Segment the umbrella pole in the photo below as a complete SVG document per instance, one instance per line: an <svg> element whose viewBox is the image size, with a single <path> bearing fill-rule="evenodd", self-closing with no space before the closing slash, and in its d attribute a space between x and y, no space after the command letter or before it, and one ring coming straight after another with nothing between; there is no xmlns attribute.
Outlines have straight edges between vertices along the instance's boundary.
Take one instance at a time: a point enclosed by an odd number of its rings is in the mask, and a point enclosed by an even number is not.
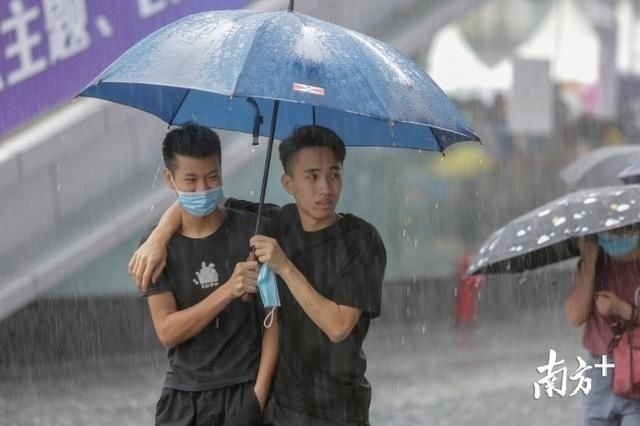
<svg viewBox="0 0 640 426"><path fill-rule="evenodd" d="M260 227L262 219L262 213L266 191L269 172L273 145L279 105L279 99L274 101L272 116L269 138L263 174L262 184L258 208L257 219L255 231L255 234L259 234Z"/></svg>

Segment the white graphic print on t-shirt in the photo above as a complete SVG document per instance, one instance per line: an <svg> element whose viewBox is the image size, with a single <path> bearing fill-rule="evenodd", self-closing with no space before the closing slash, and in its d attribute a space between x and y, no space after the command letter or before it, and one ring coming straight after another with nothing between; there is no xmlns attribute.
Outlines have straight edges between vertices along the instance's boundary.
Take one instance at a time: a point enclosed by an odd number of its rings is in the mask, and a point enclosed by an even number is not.
<svg viewBox="0 0 640 426"><path fill-rule="evenodd" d="M195 285L199 285L203 289L219 286L219 277L214 264L211 262L208 266L203 260L200 272L196 272L197 279L194 279L193 281Z"/></svg>

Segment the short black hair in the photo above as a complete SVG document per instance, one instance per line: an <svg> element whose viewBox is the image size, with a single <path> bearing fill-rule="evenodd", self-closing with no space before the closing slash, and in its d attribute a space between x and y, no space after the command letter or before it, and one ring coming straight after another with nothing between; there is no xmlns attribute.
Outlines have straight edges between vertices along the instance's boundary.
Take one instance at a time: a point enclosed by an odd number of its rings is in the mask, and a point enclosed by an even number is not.
<svg viewBox="0 0 640 426"><path fill-rule="evenodd" d="M332 130L326 127L311 125L299 127L287 138L280 143L279 148L279 154L285 173L289 173L292 160L301 149L312 147L326 147L332 150L337 160L342 164L346 155L345 145L341 138Z"/></svg>
<svg viewBox="0 0 640 426"><path fill-rule="evenodd" d="M219 137L216 132L206 127L192 123L189 123L181 127L173 129L166 134L162 146L162 153L165 167L174 173L177 167L176 155L179 155L198 158L202 158L217 154L219 161L221 161L221 146Z"/></svg>

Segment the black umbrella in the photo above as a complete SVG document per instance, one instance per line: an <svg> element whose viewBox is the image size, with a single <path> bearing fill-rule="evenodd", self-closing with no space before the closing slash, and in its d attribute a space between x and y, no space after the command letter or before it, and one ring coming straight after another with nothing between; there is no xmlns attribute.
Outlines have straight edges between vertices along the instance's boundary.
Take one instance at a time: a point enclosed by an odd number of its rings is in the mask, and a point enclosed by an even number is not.
<svg viewBox="0 0 640 426"><path fill-rule="evenodd" d="M560 177L574 190L604 186L611 185L618 185L620 181L618 176L619 172L630 165L635 161L640 161L640 146L636 145L622 145L618 146L610 146L598 148L588 154L577 159L564 168L560 173Z"/></svg>
<svg viewBox="0 0 640 426"><path fill-rule="evenodd" d="M618 178L626 184L636 184L640 183L640 161L636 161L623 170L618 174Z"/></svg>
<svg viewBox="0 0 640 426"><path fill-rule="evenodd" d="M568 259L579 255L577 243L578 238L622 227L640 222L640 185L625 185L623 186L605 187L574 192L559 198L511 221L505 226L497 231L483 244L468 271L469 274L515 273L540 267Z"/></svg>

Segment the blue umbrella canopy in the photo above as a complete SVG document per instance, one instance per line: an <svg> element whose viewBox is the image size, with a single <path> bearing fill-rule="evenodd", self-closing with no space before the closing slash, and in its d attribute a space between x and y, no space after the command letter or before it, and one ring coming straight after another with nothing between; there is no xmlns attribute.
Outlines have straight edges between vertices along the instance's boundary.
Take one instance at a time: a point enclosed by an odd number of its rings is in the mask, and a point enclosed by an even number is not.
<svg viewBox="0 0 640 426"><path fill-rule="evenodd" d="M281 139L291 134L297 126L315 124L331 128L350 146L390 146L439 151L456 142L479 139L447 96L420 67L402 53L371 37L292 11L257 13L245 10L206 12L185 17L156 31L129 49L81 92L80 96L101 98L147 111L174 126L194 122L210 127L252 133ZM273 133L260 123L270 121L274 125Z"/></svg>

